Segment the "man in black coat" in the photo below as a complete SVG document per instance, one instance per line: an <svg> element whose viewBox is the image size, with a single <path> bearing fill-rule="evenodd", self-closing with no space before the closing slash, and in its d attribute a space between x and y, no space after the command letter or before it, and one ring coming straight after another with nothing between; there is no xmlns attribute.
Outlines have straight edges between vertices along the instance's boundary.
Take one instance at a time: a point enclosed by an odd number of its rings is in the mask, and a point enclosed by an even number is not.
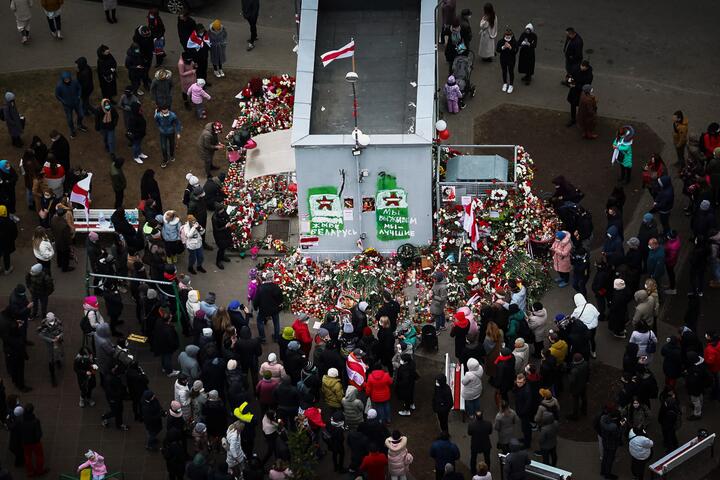
<svg viewBox="0 0 720 480"><path fill-rule="evenodd" d="M262 347L258 338L252 338L249 326L241 326L239 336L233 350L237 352L237 356L242 372L246 377L249 372L253 388L258 382L259 357L262 355Z"/></svg>
<svg viewBox="0 0 720 480"><path fill-rule="evenodd" d="M259 0L242 0L242 9L243 17L246 19L250 26L250 36L246 50L249 51L255 47L254 43L258 38L256 25L259 14Z"/></svg>
<svg viewBox="0 0 720 480"><path fill-rule="evenodd" d="M576 118L577 108L579 104L583 86L586 85L591 85L593 80L593 70L588 60L582 60L579 65L569 72L568 83L570 89L567 96L567 100L570 104L570 109L571 117L570 122L566 125L569 127L576 123Z"/></svg>
<svg viewBox="0 0 720 480"><path fill-rule="evenodd" d="M76 76L81 88L81 98L83 113L87 116L89 116L92 110L89 99L94 89L94 85L92 69L89 66L86 57L79 57L75 62L77 66L77 71Z"/></svg>
<svg viewBox="0 0 720 480"><path fill-rule="evenodd" d="M358 426L357 430L368 438L371 444L375 444L383 453L387 454L387 448L385 445L385 440L391 435L385 424L379 421L375 409L370 409L367 415L367 419Z"/></svg>
<svg viewBox="0 0 720 480"><path fill-rule="evenodd" d="M291 425L297 413L301 398L297 389L291 382L289 378L285 377L273 392L273 396L277 404L277 410L278 418L280 418L284 421L286 425Z"/></svg>
<svg viewBox="0 0 720 480"><path fill-rule="evenodd" d="M468 426L467 432L471 440L470 466L471 476L475 476L477 469L477 457L479 453L483 454L485 462L489 470L491 463L491 459L490 455L491 447L491 443L490 436L493 430L493 425L488 421L483 419L483 412L479 411L474 413L474 418ZM473 415L473 412L468 412L469 415Z"/></svg>
<svg viewBox="0 0 720 480"><path fill-rule="evenodd" d="M265 343L265 323L268 317L272 317L273 327L273 340L277 342L280 337L280 329L279 314L282 309L284 299L282 290L274 281L274 275L272 271L266 271L263 275L263 283L259 286L253 301L254 309L258 311L257 321L258 331L261 343Z"/></svg>
<svg viewBox="0 0 720 480"><path fill-rule="evenodd" d="M173 368L172 358L179 347L179 337L176 328L174 324L172 315L165 313L163 321L157 322L153 334L153 352L161 357L161 363L164 373L169 376L174 376L180 372Z"/></svg>
<svg viewBox="0 0 720 480"><path fill-rule="evenodd" d="M34 404L28 403L24 408L23 418L19 428L25 457L25 465L27 477L40 476L48 472L44 465L44 460L43 447L41 441L43 434L41 424L39 420L34 413ZM35 464L33 467L33 455L35 458Z"/></svg>
<svg viewBox="0 0 720 480"><path fill-rule="evenodd" d="M186 9L180 13L177 20L177 28L179 40L182 49L186 52L193 52L193 50L188 48L187 45L188 40L191 34L195 29L196 25L196 21L189 15L189 11Z"/></svg>
<svg viewBox="0 0 720 480"><path fill-rule="evenodd" d="M52 130L49 135L51 140L51 143L48 152L53 154L57 163L64 167L65 172L71 172L70 159L70 146L68 140L60 133L56 130ZM66 178L71 177L66 173Z"/></svg>
<svg viewBox="0 0 720 480"><path fill-rule="evenodd" d="M573 70L578 67L583 59L583 52L584 46L582 37L578 34L573 27L568 27L566 30L566 38L563 50L565 58L565 68L568 75L572 74Z"/></svg>
<svg viewBox="0 0 720 480"><path fill-rule="evenodd" d="M302 369L304 368L307 363L307 358L300 348L300 343L294 340L288 344L288 350L286 354L285 368L287 373L290 377L293 385L296 385L300 378Z"/></svg>
<svg viewBox="0 0 720 480"><path fill-rule="evenodd" d="M146 390L142 396L142 406L141 406L143 422L147 433L147 439L146 450L151 451L157 451L159 442L157 438L158 434L162 431L162 418L165 413L154 393L150 390Z"/></svg>
<svg viewBox="0 0 720 480"><path fill-rule="evenodd" d="M131 401L134 417L136 421L142 421L142 398L144 393L149 387L149 380L143 369L139 365L136 361L133 361L125 373L127 385L127 390Z"/></svg>
<svg viewBox="0 0 720 480"><path fill-rule="evenodd" d="M531 423L535 412L533 408L534 404L532 396L532 391L527 382L524 374L520 372L517 376L514 389L515 403L515 409L518 416L520 417L524 443L525 448L530 448L532 437L532 428Z"/></svg>
<svg viewBox="0 0 720 480"><path fill-rule="evenodd" d="M21 392L26 393L33 389L26 385L24 375L25 367L25 363L28 358L26 348L25 335L24 331L26 328L27 319L23 320L11 317L6 310L3 315L9 324L9 328L3 339L3 349L5 353L6 366L13 383Z"/></svg>
<svg viewBox="0 0 720 480"><path fill-rule="evenodd" d="M105 382L104 386L107 400L109 407L109 411L102 416L102 423L105 427L109 426L109 419L114 417L116 428L125 431L129 429L123 422L123 405L127 390L119 373L121 368L117 363L112 369Z"/></svg>
<svg viewBox="0 0 720 480"><path fill-rule="evenodd" d="M375 315L377 322L383 316L387 316L390 322L391 331L395 331L397 327L397 320L400 313L400 305L393 297L392 293L384 289L383 294L383 303Z"/></svg>
<svg viewBox="0 0 720 480"><path fill-rule="evenodd" d="M214 213L211 220L213 229L213 235L217 249L216 258L216 266L221 270L225 269L223 263L231 261L225 254L226 250L233 248L233 242L230 228L232 224L229 216L224 205L219 203L214 206Z"/></svg>

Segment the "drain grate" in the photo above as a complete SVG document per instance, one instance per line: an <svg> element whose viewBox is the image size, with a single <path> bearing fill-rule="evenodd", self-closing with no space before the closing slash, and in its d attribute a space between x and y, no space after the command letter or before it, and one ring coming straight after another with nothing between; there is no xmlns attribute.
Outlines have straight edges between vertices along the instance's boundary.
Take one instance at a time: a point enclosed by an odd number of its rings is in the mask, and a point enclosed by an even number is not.
<svg viewBox="0 0 720 480"><path fill-rule="evenodd" d="M288 241L289 238L290 222L288 219L277 219L275 220L266 220L266 236L271 235L273 239L278 239L284 241Z"/></svg>

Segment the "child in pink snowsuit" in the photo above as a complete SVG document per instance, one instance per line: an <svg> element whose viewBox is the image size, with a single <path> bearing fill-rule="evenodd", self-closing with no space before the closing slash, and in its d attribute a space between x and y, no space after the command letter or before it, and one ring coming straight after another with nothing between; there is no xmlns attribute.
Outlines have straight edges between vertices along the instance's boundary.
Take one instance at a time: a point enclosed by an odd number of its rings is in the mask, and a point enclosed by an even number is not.
<svg viewBox="0 0 720 480"><path fill-rule="evenodd" d="M104 457L96 452L91 450L90 450L85 454L86 462L78 466L77 471L79 472L87 468L90 468L92 473L92 480L103 480L107 472L107 468L104 462Z"/></svg>
<svg viewBox="0 0 720 480"><path fill-rule="evenodd" d="M447 101L447 106L448 112L453 113L458 113L460 109L459 108L459 99L463 97L463 95L459 87L456 83L455 77L452 75L450 75L447 80L446 84L444 88Z"/></svg>
<svg viewBox="0 0 720 480"><path fill-rule="evenodd" d="M202 119L208 118L205 107L205 101L211 99L211 96L203 89L206 83L204 79L200 78L186 90L191 103L195 106L197 118Z"/></svg>

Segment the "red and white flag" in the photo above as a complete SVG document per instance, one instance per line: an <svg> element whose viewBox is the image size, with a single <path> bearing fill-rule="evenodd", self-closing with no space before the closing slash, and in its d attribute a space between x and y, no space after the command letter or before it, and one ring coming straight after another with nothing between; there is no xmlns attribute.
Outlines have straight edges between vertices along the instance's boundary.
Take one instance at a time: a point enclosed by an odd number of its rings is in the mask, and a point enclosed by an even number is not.
<svg viewBox="0 0 720 480"><path fill-rule="evenodd" d="M206 44L209 48L211 45L209 38L209 34L205 31L202 37L200 37L195 30L193 30L190 35L187 42L186 48L192 49L199 50L203 47L203 44Z"/></svg>
<svg viewBox="0 0 720 480"><path fill-rule="evenodd" d="M321 60L324 67L336 59L347 58L354 56L354 52L355 48L354 39L351 42L337 50L334 50L321 55Z"/></svg>
<svg viewBox="0 0 720 480"><path fill-rule="evenodd" d="M87 176L74 185L73 185L70 196L70 200L71 202L80 204L84 206L86 213L89 209L90 205L90 190L92 175L92 173L88 173Z"/></svg>

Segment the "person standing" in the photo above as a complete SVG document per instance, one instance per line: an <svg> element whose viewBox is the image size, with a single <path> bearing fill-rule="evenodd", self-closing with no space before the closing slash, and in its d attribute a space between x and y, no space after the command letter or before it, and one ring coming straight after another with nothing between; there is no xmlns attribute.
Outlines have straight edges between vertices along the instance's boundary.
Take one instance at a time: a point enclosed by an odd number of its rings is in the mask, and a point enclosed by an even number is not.
<svg viewBox="0 0 720 480"><path fill-rule="evenodd" d="M16 97L13 92L7 91L4 96L5 103L0 111L0 120L5 121L12 143L12 145L19 148L23 146L22 136L25 125L25 119L18 111L16 103Z"/></svg>
<svg viewBox="0 0 720 480"><path fill-rule="evenodd" d="M120 157L115 157L111 163L110 172L111 183L115 196L114 208L117 209L123 208L124 192L127 186L127 181L123 169L124 159Z"/></svg>
<svg viewBox="0 0 720 480"><path fill-rule="evenodd" d="M569 83L568 77L572 75L574 70L580 65L583 59L583 52L584 46L582 37L577 33L573 27L568 27L566 30L566 37L563 49L565 60L565 69L567 75L565 81Z"/></svg>
<svg viewBox="0 0 720 480"><path fill-rule="evenodd" d="M117 95L117 63L114 57L111 53L109 47L104 45L100 45L97 50L97 70L98 80L100 85L102 97L109 99L113 104L114 102L113 98Z"/></svg>
<svg viewBox="0 0 720 480"><path fill-rule="evenodd" d="M25 405L22 420L20 426L21 439L23 447L25 462L25 466L27 477L40 476L46 474L48 471L44 464L44 457L43 446L41 442L43 434L41 423L34 413L34 405L30 403Z"/></svg>
<svg viewBox="0 0 720 480"><path fill-rule="evenodd" d="M104 387L109 408L109 412L105 413L102 417L102 423L104 427L109 427L109 418L114 418L116 428L123 431L127 431L129 427L123 423L123 408L124 400L128 394L126 386L123 383L120 374L120 366L116 363L112 368L109 374L104 377Z"/></svg>
<svg viewBox="0 0 720 480"><path fill-rule="evenodd" d="M188 253L188 272L192 274L198 274L196 272L207 273L202 264L204 259L202 235L204 234L205 230L191 213L187 217L187 221L182 228L182 234ZM197 272L194 268L197 262Z"/></svg>
<svg viewBox="0 0 720 480"><path fill-rule="evenodd" d="M196 66L191 53L186 51L182 53L181 57L178 62L178 69L180 77L180 86L183 99L186 110L190 110L191 106L189 101L188 92L189 88L197 81Z"/></svg>
<svg viewBox="0 0 720 480"><path fill-rule="evenodd" d="M654 443L647 435L643 428L633 427L630 431L628 437L628 445L631 458L631 472L635 480L643 480L647 463L652 454L652 450Z"/></svg>
<svg viewBox="0 0 720 480"><path fill-rule="evenodd" d="M45 316L37 330L40 337L46 345L48 353L48 363L52 386L57 388L56 367L62 368L64 361L64 349L63 345L64 341L63 330L63 326L61 320L55 316L52 312L48 312Z"/></svg>
<svg viewBox="0 0 720 480"><path fill-rule="evenodd" d="M371 372L368 376L365 386L365 390L372 403L373 407L377 411L379 420L382 423L389 424L391 421L391 409L390 405L391 387L393 380L386 371L382 369L378 369Z"/></svg>
<svg viewBox="0 0 720 480"><path fill-rule="evenodd" d="M146 390L142 395L141 409L143 422L146 430L147 437L146 450L151 451L157 451L159 441L157 437L162 430L162 417L164 413L159 401L155 395L151 390Z"/></svg>
<svg viewBox="0 0 720 480"><path fill-rule="evenodd" d="M73 228L68 221L67 217L69 210L63 203L56 206L56 213L50 221L50 229L53 235L55 242L55 249L57 257L57 264L62 272L69 272L75 270L70 265L72 251L73 235L74 235Z"/></svg>
<svg viewBox="0 0 720 480"><path fill-rule="evenodd" d="M83 114L88 117L91 113L90 100L90 96L94 90L94 86L92 70L89 66L86 57L79 57L75 62L77 66L76 78L81 88L81 102Z"/></svg>
<svg viewBox="0 0 720 480"><path fill-rule="evenodd" d="M233 242L230 228L232 224L224 204L217 204L212 219L213 235L217 249L216 260L216 265L218 269L223 270L224 268L223 262L230 260L225 255L226 250L232 248Z"/></svg>
<svg viewBox="0 0 720 480"><path fill-rule="evenodd" d="M69 129L71 133L71 138L75 138L76 132L73 115L73 112L77 118L77 129L83 132L87 132L87 128L83 124L84 115L82 110L81 93L81 87L78 81L72 79L70 71L64 71L61 75L60 80L56 86L55 91L55 97L60 102L63 107Z"/></svg>
<svg viewBox="0 0 720 480"><path fill-rule="evenodd" d="M21 36L21 40L22 44L26 44L30 39L30 25L32 14L33 0L11 0L10 4L10 8L13 12L15 16L17 29Z"/></svg>
<svg viewBox="0 0 720 480"><path fill-rule="evenodd" d="M496 50L500 55L500 65L502 74L503 84L502 91L509 94L513 92L514 73L516 57L518 46L517 42L511 29L508 26L505 30L503 38L498 41L496 46Z"/></svg>
<svg viewBox="0 0 720 480"><path fill-rule="evenodd" d="M140 88L141 83L144 83L146 89L149 88L150 84L145 62L140 47L137 43L133 42L126 52L125 65L128 71L129 80L131 84L131 91L140 96L144 95L144 92Z"/></svg>
<svg viewBox="0 0 720 480"><path fill-rule="evenodd" d="M61 22L61 12L64 0L41 0L42 7L45 12L52 37L61 40L64 38L61 31L62 27Z"/></svg>
<svg viewBox="0 0 720 480"><path fill-rule="evenodd" d="M617 409L602 415L599 420L600 434L602 440L601 475L606 479L618 479L617 475L612 473L612 468L614 463L617 450L621 444L622 440L624 421L620 420L620 416Z"/></svg>
<svg viewBox="0 0 720 480"><path fill-rule="evenodd" d="M442 24L439 42L441 45L445 43L445 37L448 37L450 34L450 28L453 24L456 18L456 0L442 0L440 4L441 6L441 18Z"/></svg>
<svg viewBox="0 0 720 480"><path fill-rule="evenodd" d="M432 409L438 419L440 429L443 433L448 431L448 420L449 414L454 405L454 401L451 389L447 383L447 378L443 373L436 376L432 402Z"/></svg>
<svg viewBox="0 0 720 480"><path fill-rule="evenodd" d="M583 60L579 65L569 72L567 79L567 84L570 88L566 98L570 105L570 112L571 116L570 120L566 126L570 127L576 123L577 109L580 101L582 90L585 85L591 85L593 80L593 69L588 60Z"/></svg>
<svg viewBox="0 0 720 480"><path fill-rule="evenodd" d="M159 131L161 149L163 158L161 164L161 168L166 168L168 162L175 162L175 147L176 139L180 140L182 127L179 119L175 113L170 110L169 104L160 104L155 113L154 118Z"/></svg>
<svg viewBox="0 0 720 480"><path fill-rule="evenodd" d="M482 452L486 465L489 467L491 463L491 458L490 453L492 448L490 436L493 430L493 425L488 421L483 418L483 412L478 410L473 414L471 410L469 414L473 415L473 419L468 426L467 433L471 440L470 449L470 472L473 477L477 472L477 457Z"/></svg>
<svg viewBox="0 0 720 480"><path fill-rule="evenodd" d="M438 438L432 442L429 454L431 458L433 458L435 465L435 474L436 480L442 480L445 471L448 464L455 466L455 463L460 457L459 447L450 440L450 434L446 431L442 431Z"/></svg>
<svg viewBox="0 0 720 480"><path fill-rule="evenodd" d="M103 7L107 23L113 24L118 22L116 15L117 4L117 0L102 0Z"/></svg>
<svg viewBox="0 0 720 480"><path fill-rule="evenodd" d="M570 367L569 376L569 390L573 399L573 411L567 418L570 420L578 420L581 415L586 417L587 413L587 386L589 379L589 365L586 359L579 353L575 353Z"/></svg>
<svg viewBox="0 0 720 480"><path fill-rule="evenodd" d="M223 125L218 121L207 123L200 135L198 141L199 156L203 161L205 168L206 176L211 177L211 171L219 169L213 163L213 157L216 151L224 149L224 145L220 141L219 136L223 129Z"/></svg>
<svg viewBox="0 0 720 480"><path fill-rule="evenodd" d="M159 212L163 211L161 194L159 185L155 178L155 172L151 169L147 169L143 174L140 185L140 200L151 200L155 202L155 206Z"/></svg>
<svg viewBox="0 0 720 480"><path fill-rule="evenodd" d="M177 21L177 29L179 40L183 53L190 53L188 46L188 40L194 30L195 30L196 24L195 20L191 17L188 9L184 8L178 16Z"/></svg>
<svg viewBox="0 0 720 480"><path fill-rule="evenodd" d="M672 126L673 130L673 144L675 148L677 156L677 161L676 165L680 167L685 165L685 151L688 141L688 120L680 109L673 114L673 122Z"/></svg>
<svg viewBox="0 0 720 480"><path fill-rule="evenodd" d="M583 134L584 139L595 139L599 136L595 132L597 121L597 99L594 95L594 91L592 85L583 85L577 111L577 122Z"/></svg>
<svg viewBox="0 0 720 480"><path fill-rule="evenodd" d="M101 102L100 108L95 111L95 129L102 135L105 151L109 154L111 158L115 158L115 150L116 142L115 129L118 122L119 116L110 99L104 98Z"/></svg>
<svg viewBox="0 0 720 480"><path fill-rule="evenodd" d="M160 67L163 63L166 56L165 47L166 42L164 37L165 33L165 26L160 16L158 8L151 8L148 13L147 18L147 26L150 30L150 36L153 41L153 51L156 61L156 67Z"/></svg>
<svg viewBox="0 0 720 480"><path fill-rule="evenodd" d="M15 242L18 235L18 231L16 223L10 218L8 216L8 208L4 205L0 205L0 256L2 256L3 266L2 273L6 275L10 274L14 268L11 263L11 255L15 250Z"/></svg>
<svg viewBox="0 0 720 480"><path fill-rule="evenodd" d="M525 28L525 29L518 39L519 47L518 73L524 74L521 80L528 86L531 82L535 67L535 51L537 47L538 36L534 31L534 27L532 23L528 23Z"/></svg>
<svg viewBox="0 0 720 480"><path fill-rule="evenodd" d="M209 34L207 32L203 24L197 24L187 40L187 48L192 53L194 61L197 65L197 78L200 79L207 80L207 71L210 46Z"/></svg>
<svg viewBox="0 0 720 480"><path fill-rule="evenodd" d="M258 40L256 24L259 16L259 0L242 0L242 12L243 16L247 21L250 27L250 36L246 50L251 51L255 46L255 42Z"/></svg>
<svg viewBox="0 0 720 480"><path fill-rule="evenodd" d="M486 3L483 8L483 16L480 22L480 40L478 53L481 59L486 62L491 62L495 54L498 20L493 7L492 3Z"/></svg>
<svg viewBox="0 0 720 480"><path fill-rule="evenodd" d="M632 146L634 134L634 127L627 125L619 129L613 142L613 149L612 162L615 163L615 162L619 163L621 171L619 181L629 185L631 179L632 163L633 158L632 151Z"/></svg>
<svg viewBox="0 0 720 480"><path fill-rule="evenodd" d="M150 94L155 104L158 109L163 106L172 107L172 92L173 88L172 73L169 69L163 68L159 68L156 72L150 86Z"/></svg>
<svg viewBox="0 0 720 480"><path fill-rule="evenodd" d="M140 102L136 102L131 105L131 110L128 125L128 135L132 142L133 160L139 164L143 164L144 160L148 158L148 156L142 152L142 142L146 134L146 130L147 124L143 114L142 108Z"/></svg>
<svg viewBox="0 0 720 480"><path fill-rule="evenodd" d="M219 78L224 77L225 74L222 68L226 60L227 31L218 18L211 23L209 32L210 48L210 54L215 76Z"/></svg>
<svg viewBox="0 0 720 480"><path fill-rule="evenodd" d="M259 286L253 301L254 309L258 311L257 321L259 336L262 343L265 343L265 323L268 317L272 318L273 326L273 340L278 343L280 336L280 332L279 313L282 309L284 298L283 293L279 286L274 282L274 275L272 271L266 271L263 275L263 283Z"/></svg>
<svg viewBox="0 0 720 480"><path fill-rule="evenodd" d="M36 319L42 317L44 319L48 309L48 304L49 296L54 292L54 282L52 278L48 273L44 271L40 263L36 263L30 269L26 275L25 279L25 283L32 296L32 309L31 318Z"/></svg>

